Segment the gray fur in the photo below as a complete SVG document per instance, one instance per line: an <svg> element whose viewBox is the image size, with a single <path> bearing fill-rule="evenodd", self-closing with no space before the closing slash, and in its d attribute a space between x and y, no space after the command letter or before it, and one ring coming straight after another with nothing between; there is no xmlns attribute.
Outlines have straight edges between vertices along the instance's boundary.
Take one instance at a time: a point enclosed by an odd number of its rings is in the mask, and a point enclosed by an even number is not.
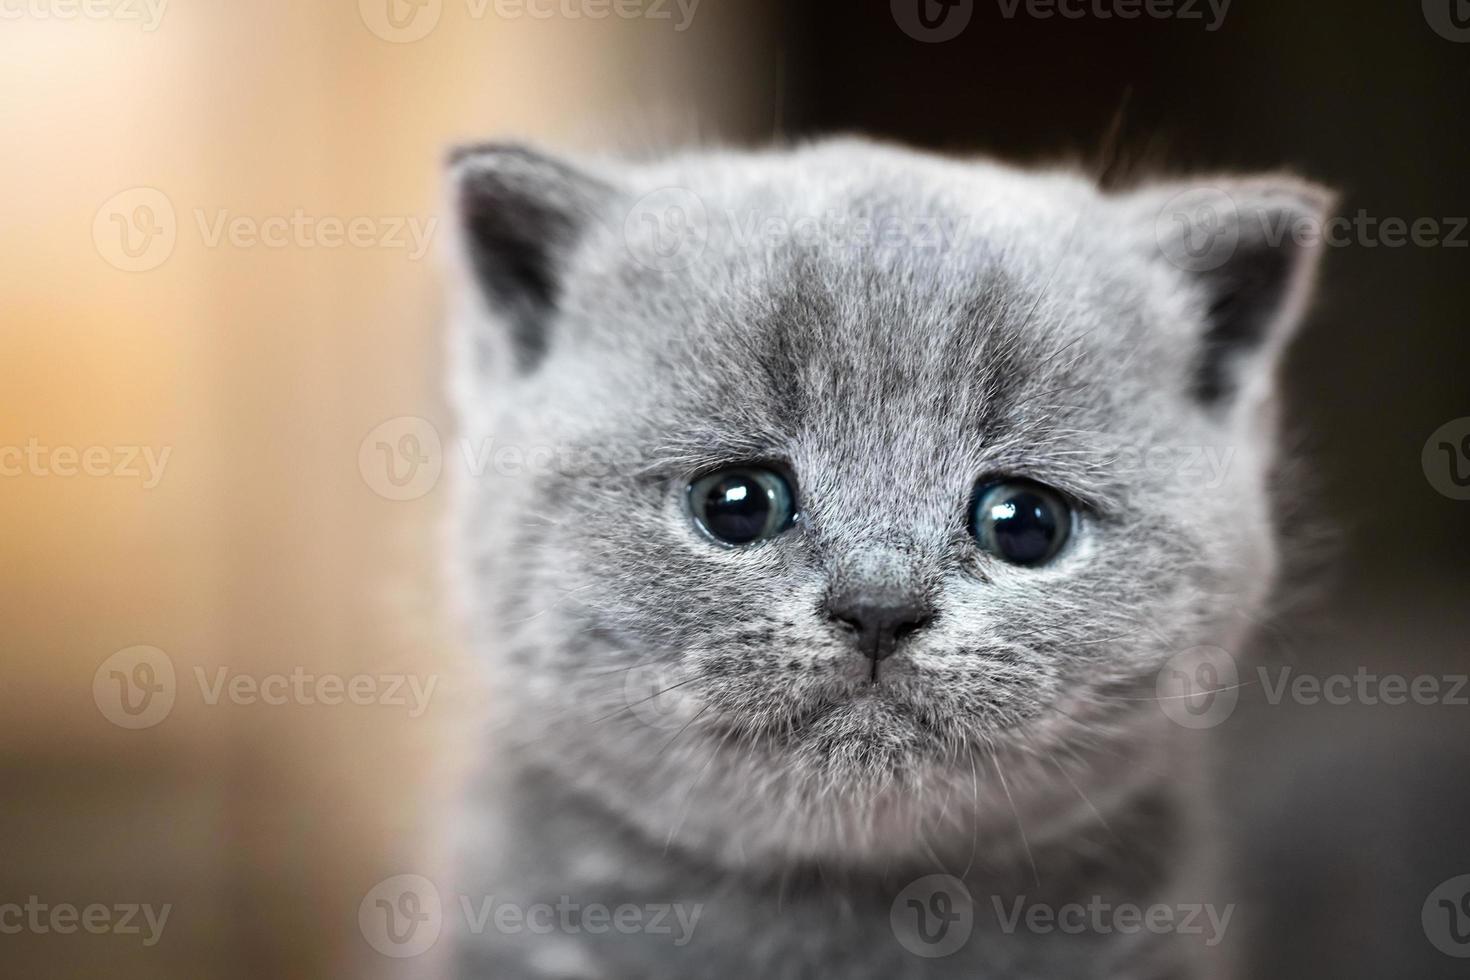
<svg viewBox="0 0 1470 980"><path fill-rule="evenodd" d="M1184 954L1161 939L1000 932L989 896L1060 903L1097 894L1143 903L1168 892L1191 847L1186 805L1166 775L1180 734L1153 700L1157 671L1175 655L1206 643L1236 650L1265 599L1277 563L1267 489L1274 447L1273 372L1310 285L1314 251L1284 249L1268 291L1231 269L1262 257L1249 235L1224 270L1193 272L1166 261L1157 216L1184 184L1105 195L1079 174L1030 172L843 139L770 152L700 152L642 164L590 160L571 168L516 148L482 147L453 160L454 187L486 187L520 237L528 214L555 213L550 292L523 303L500 275L485 289L485 254L464 235L455 327L454 391L467 444L521 447L551 465L461 482L456 532L457 574L475 645L500 693L467 828L461 892L519 902L703 904L692 940L676 948L665 935L506 934L493 928L460 938L464 977L1185 976ZM1072 544L1049 566L1009 567L979 552L966 532L965 509L977 478L995 474L1036 478L1085 505ZM780 461L795 475L801 519L784 537L744 549L717 548L692 527L681 494L693 475L747 461ZM877 575L923 594L938 616L871 680L870 665L822 612L822 597L849 578ZM890 905L908 883L938 871L961 877L977 903L975 934L957 954L931 961L910 953L890 929ZM1319 218L1328 198L1315 188L1285 179L1211 181L1250 213ZM664 271L642 212L650 194L703 207L707 234ZM904 235L812 233L855 214L898 224ZM1245 288L1253 326L1221 330L1222 292ZM627 679L649 673L673 686L652 718ZM1184 463L1209 451L1230 463L1216 474ZM1149 448L1179 465L1138 465Z"/></svg>

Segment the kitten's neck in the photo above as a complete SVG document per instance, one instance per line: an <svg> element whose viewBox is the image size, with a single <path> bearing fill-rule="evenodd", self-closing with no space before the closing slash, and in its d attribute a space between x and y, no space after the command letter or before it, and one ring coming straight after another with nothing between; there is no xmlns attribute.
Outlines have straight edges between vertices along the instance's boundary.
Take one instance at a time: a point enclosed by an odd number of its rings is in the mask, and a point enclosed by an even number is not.
<svg viewBox="0 0 1470 980"><path fill-rule="evenodd" d="M666 936L646 935L613 951L602 938L578 933L572 943L607 976L664 976L680 962L680 975L803 977L821 974L861 978L911 975L917 962L911 942L906 946L891 918L915 889L947 891L946 902L965 901L974 929L957 955L936 962L936 977L989 975L1063 977L1125 974L1143 961L1174 963L1181 954L1170 937L1088 933L1061 943L1026 926L1023 916L1038 908L1146 906L1168 893L1170 869L1178 866L1184 823L1181 804L1162 782L1136 793L1069 839L1041 840L1021 852L975 853L966 860L938 855L882 866L838 866L813 862L728 864L677 844L658 843L554 772L525 763L504 774L508 780L477 796L493 809L500 828L496 847L471 847L467 856L491 864L465 869L470 892L522 906L675 908L700 924L689 946L672 949ZM500 936L465 947L477 975L513 975L544 937Z"/></svg>
<svg viewBox="0 0 1470 980"><path fill-rule="evenodd" d="M778 881L788 888L803 881L823 884L899 881L936 873L954 876L983 891L1042 892L1064 901L1069 895L1119 892L1136 895L1150 891L1164 878L1188 820L1189 809L1163 776L1171 764L1156 741L1140 745L1137 757L1126 758L1110 749L1107 764L1094 769L1091 791L1080 777L1055 778L1046 786L1018 784L1006 813L976 823L972 833L927 836L913 848L872 856L857 851L841 859L747 853L736 847L708 847L706 837L677 824L662 840L626 817L584 781L522 755L501 774L502 788L496 792L517 841L535 841L552 865L561 864L572 879L589 854L613 854L620 863L679 880L706 877L726 884L737 881L758 889ZM711 801L723 791L710 789Z"/></svg>

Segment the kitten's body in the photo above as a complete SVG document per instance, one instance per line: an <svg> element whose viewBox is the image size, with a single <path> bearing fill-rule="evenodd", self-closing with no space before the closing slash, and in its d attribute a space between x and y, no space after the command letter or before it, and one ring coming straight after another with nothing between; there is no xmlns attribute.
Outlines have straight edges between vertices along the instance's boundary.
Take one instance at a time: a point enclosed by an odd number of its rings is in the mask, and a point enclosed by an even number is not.
<svg viewBox="0 0 1470 980"><path fill-rule="evenodd" d="M861 870L813 864L740 872L629 833L596 804L565 792L552 775L537 774L499 785L484 796L499 813L479 818L497 830L495 838L475 837L483 846L465 877L467 892L520 908L571 902L583 908L636 908L653 933L625 935L610 927L595 935L574 914L549 931L497 930L493 924L478 937L467 937L459 954L462 977L672 977L890 980L903 977L1138 978L1180 977L1191 951L1168 936L1105 934L1097 930L1032 932L1024 917L1034 910L1102 904L1171 905L1169 864L1182 860L1179 814L1169 800L1152 795L1108 816L1106 830L1095 817L1070 840L1036 842L1030 859L995 860L981 852L975 860L919 861ZM937 890L973 903L973 922L949 927L970 930L961 949L942 958L920 958L924 943L904 946L891 925L896 899L900 915L913 917L908 897L930 908ZM947 870L964 883L964 892L950 880L915 891L912 882ZM661 923L654 922L660 908L670 908Z"/></svg>
<svg viewBox="0 0 1470 980"><path fill-rule="evenodd" d="M475 446L517 447L543 464L462 487L460 576L478 645L508 695L470 831L462 892L516 905L614 909L668 906L695 920L690 933L590 931L573 914L548 931L490 927L460 938L465 977L922 976L1059 978L1189 976L1201 936L1006 923L1017 908L1208 903L1179 882L1199 849L1186 817L1194 765L1178 760L1179 733L1155 699L1161 668L1191 669L1202 644L1237 649L1275 570L1266 480L1272 454L1271 367L1297 314L1311 264L1303 250L1262 240L1263 215L1314 217L1324 200L1296 183L1229 183L1235 246L1218 264L1171 248L1170 188L1106 197L1083 181L845 142L764 154L712 154L585 172L509 147L467 152L455 165L468 262L456 378L465 436ZM1069 548L1043 568L1008 567L978 552L964 525L969 489L991 475L1039 480L1076 500L1083 515ZM748 548L722 549L693 530L681 493L691 478L722 466L766 461L790 468L802 516L786 535ZM937 615L878 670L820 610L834 587L877 582L924 596ZM939 916L964 906L974 926L957 948L936 959Z"/></svg>

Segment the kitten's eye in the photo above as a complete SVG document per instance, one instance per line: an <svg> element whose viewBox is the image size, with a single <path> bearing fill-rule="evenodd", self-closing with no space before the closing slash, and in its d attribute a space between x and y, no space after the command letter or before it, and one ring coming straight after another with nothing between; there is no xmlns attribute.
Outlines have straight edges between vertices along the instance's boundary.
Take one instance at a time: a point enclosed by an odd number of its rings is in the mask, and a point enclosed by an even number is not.
<svg viewBox="0 0 1470 980"><path fill-rule="evenodd" d="M696 524L711 537L727 545L739 546L774 537L791 526L795 515L794 496L787 480L772 470L756 467L743 467L718 471L693 482L688 489L689 508Z"/></svg>
<svg viewBox="0 0 1470 980"><path fill-rule="evenodd" d="M1027 566L1044 564L1058 553L1069 537L1073 521L1072 509L1058 493L1035 482L1016 480L980 484L974 495L969 528L982 549L1010 563Z"/></svg>

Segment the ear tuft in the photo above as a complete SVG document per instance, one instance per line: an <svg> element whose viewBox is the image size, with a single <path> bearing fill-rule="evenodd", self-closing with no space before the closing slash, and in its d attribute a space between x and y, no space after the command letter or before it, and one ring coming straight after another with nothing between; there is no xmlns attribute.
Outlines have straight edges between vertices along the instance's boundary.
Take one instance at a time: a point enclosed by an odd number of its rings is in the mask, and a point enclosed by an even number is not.
<svg viewBox="0 0 1470 980"><path fill-rule="evenodd" d="M551 327L563 287L566 266L571 253L614 191L608 183L558 160L517 144L491 143L457 148L447 156L462 250L468 270L489 310L505 321L511 355L519 371L534 369L549 348Z"/></svg>
<svg viewBox="0 0 1470 980"><path fill-rule="evenodd" d="M1331 191L1295 178L1284 176L1225 180L1150 188L1133 195L1153 221L1153 254L1174 266L1199 293L1202 329L1195 339L1198 351L1190 387L1198 400L1209 407L1223 405L1244 389L1268 383L1271 369L1298 326L1310 295L1323 247L1323 227L1336 201Z"/></svg>

